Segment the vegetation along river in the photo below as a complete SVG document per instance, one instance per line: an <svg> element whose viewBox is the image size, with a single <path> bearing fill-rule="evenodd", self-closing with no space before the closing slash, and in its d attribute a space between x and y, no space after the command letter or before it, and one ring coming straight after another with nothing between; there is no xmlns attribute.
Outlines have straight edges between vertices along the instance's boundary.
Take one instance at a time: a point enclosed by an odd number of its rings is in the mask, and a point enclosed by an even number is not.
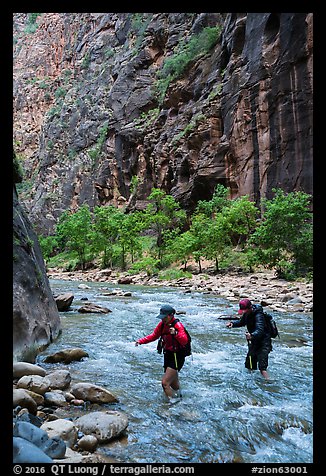
<svg viewBox="0 0 326 476"><path fill-rule="evenodd" d="M246 351L245 329L227 329L225 320L217 319L223 315L236 313L237 304L226 299L197 292L187 293L176 288L122 286L123 291L131 291L132 297L103 296L102 293L117 286L86 282L90 289L80 289L78 281L50 280L53 293L72 292L75 296L71 312L61 313L63 333L38 358L41 363L44 356L67 347L80 347L88 352L89 358L68 365L74 380L91 382L105 387L118 397L119 403L109 405L111 409L120 410L128 415L127 437L104 447L102 453L122 463L186 463L215 462L312 463L313 432L312 423L312 314L272 312L278 323L281 339L274 339L269 364L270 381L265 381L258 371L250 372L243 367ZM156 342L135 347L134 340L151 332L158 322L156 317L160 306L167 302L185 313L178 316L192 336L193 355L187 358L180 375L183 399L174 405L166 401L161 386L163 357L156 352ZM77 310L84 302L82 298L109 308L112 312L108 314L81 314Z"/></svg>

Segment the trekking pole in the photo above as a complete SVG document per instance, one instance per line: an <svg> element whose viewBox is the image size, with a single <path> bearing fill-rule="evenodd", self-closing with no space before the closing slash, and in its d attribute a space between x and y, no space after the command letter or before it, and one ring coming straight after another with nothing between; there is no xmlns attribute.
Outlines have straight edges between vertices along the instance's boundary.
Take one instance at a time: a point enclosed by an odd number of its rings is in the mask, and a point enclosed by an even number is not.
<svg viewBox="0 0 326 476"><path fill-rule="evenodd" d="M248 340L249 356L250 370L254 369L253 368L252 363L251 348L251 340Z"/></svg>
<svg viewBox="0 0 326 476"><path fill-rule="evenodd" d="M224 314L219 316L218 315L217 319L222 320L236 320L240 319L238 317L233 315L228 315Z"/></svg>
<svg viewBox="0 0 326 476"><path fill-rule="evenodd" d="M174 356L175 360L176 369L178 372L178 366L177 361L176 352L174 352Z"/></svg>
<svg viewBox="0 0 326 476"><path fill-rule="evenodd" d="M250 369L251 371L253 368L252 363L251 348L251 344L252 344L251 340L247 339L248 347L248 355L249 359ZM246 333L246 338L249 333L247 331Z"/></svg>
<svg viewBox="0 0 326 476"><path fill-rule="evenodd" d="M179 385L179 390L180 400L182 397L181 390L181 386L179 376L178 364L177 359L176 353L175 351L176 347L175 343L176 339L174 334L171 334L172 338L174 353L175 367L176 365L177 374ZM171 324L170 327L172 327Z"/></svg>
<svg viewBox="0 0 326 476"><path fill-rule="evenodd" d="M179 387L179 391L180 399L182 398L181 389L180 378L179 380L178 366L176 352L174 352L174 356L176 368L178 377Z"/></svg>
<svg viewBox="0 0 326 476"><path fill-rule="evenodd" d="M249 356L250 368L252 371L252 359L250 353Z"/></svg>

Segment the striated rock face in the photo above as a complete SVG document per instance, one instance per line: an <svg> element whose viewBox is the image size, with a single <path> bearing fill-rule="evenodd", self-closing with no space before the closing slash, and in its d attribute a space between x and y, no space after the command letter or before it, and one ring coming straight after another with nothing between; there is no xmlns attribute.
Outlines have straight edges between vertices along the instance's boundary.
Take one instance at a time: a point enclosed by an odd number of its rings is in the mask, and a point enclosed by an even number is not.
<svg viewBox="0 0 326 476"><path fill-rule="evenodd" d="M24 210L19 203L14 188L13 201L13 357L14 361L23 361L32 362L39 349L49 344L60 333L60 320L56 304L52 295L45 269L44 263L35 232L32 228Z"/></svg>
<svg viewBox="0 0 326 476"><path fill-rule="evenodd" d="M298 13L265 13L263 14L249 14L245 17L240 14L232 14L226 26L222 46L222 55L226 63L226 74L232 79L225 84L221 105L224 127L224 133L229 142L229 149L226 154L226 174L233 191L237 195L249 194L259 203L261 196L270 196L272 187L280 187L286 191L299 190L312 193L312 77L312 14Z"/></svg>
<svg viewBox="0 0 326 476"><path fill-rule="evenodd" d="M106 204L142 208L153 185L162 188L173 195L187 210L192 210L199 199L210 199L217 182L230 187L232 197L247 194L258 203L262 197L270 197L273 186L287 191L302 190L312 194L312 13L306 13L162 13L158 14L98 13L44 13L33 19L27 14L14 14L14 114L16 151L24 158L25 188L21 196L38 231L48 234L64 209L74 209L86 202L92 207ZM175 59L181 50L181 45L198 37L207 27L220 29L219 39L209 51L194 58L177 78L168 83L164 97L158 75L166 59ZM138 184L131 189L135 176Z"/></svg>

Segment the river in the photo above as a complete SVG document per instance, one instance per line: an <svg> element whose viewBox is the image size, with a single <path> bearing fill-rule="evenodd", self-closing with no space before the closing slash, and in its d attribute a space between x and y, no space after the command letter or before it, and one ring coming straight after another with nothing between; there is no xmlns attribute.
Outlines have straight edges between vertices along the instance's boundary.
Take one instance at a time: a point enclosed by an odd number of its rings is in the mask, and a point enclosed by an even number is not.
<svg viewBox="0 0 326 476"><path fill-rule="evenodd" d="M220 297L198 292L187 293L177 288L131 286L120 286L121 291L131 291L132 297L103 296L103 292L120 287L87 282L88 289L80 289L78 281L49 280L53 293L72 292L75 297L70 312L60 313L63 331L60 337L38 356L38 360L45 368L52 365L41 362L46 355L68 347L82 347L90 356L80 362L73 362L68 367L74 380L92 382L106 388L118 397L119 402L109 407L127 413L129 421L127 436L102 448L102 453L122 463L197 463L237 462L252 463L311 463L313 459L313 377L312 373L313 343L312 314L272 312L279 326L281 339L273 339L273 350L269 357L270 381L265 381L258 371L250 372L243 366L247 348L243 328L227 329L224 320L217 319L222 315L236 313L238 303ZM163 357L156 352L156 342L136 347L133 342L138 338L151 333L158 322L157 316L160 306L167 302L183 313L177 316L192 335L193 356L187 358L180 375L183 399L174 405L166 401L161 386ZM109 308L113 312L106 314L81 314L77 310L84 302L83 297L89 301Z"/></svg>

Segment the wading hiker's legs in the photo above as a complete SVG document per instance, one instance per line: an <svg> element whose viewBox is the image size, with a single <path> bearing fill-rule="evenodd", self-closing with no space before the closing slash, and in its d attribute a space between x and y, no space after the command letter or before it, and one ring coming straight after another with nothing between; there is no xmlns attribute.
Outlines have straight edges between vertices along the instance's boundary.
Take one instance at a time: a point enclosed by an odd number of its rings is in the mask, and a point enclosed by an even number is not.
<svg viewBox="0 0 326 476"><path fill-rule="evenodd" d="M272 349L271 343L267 342L262 345L262 346L259 352L258 357L258 367L262 376L267 380L269 379L269 375L267 371L268 365L268 358L269 354Z"/></svg>
<svg viewBox="0 0 326 476"><path fill-rule="evenodd" d="M167 367L165 372L162 378L162 386L165 393L168 397L175 397L175 393L178 389L179 391L179 386L178 371L169 367Z"/></svg>
<svg viewBox="0 0 326 476"><path fill-rule="evenodd" d="M264 378L268 380L269 378L269 376L267 370L260 370L261 373Z"/></svg>

